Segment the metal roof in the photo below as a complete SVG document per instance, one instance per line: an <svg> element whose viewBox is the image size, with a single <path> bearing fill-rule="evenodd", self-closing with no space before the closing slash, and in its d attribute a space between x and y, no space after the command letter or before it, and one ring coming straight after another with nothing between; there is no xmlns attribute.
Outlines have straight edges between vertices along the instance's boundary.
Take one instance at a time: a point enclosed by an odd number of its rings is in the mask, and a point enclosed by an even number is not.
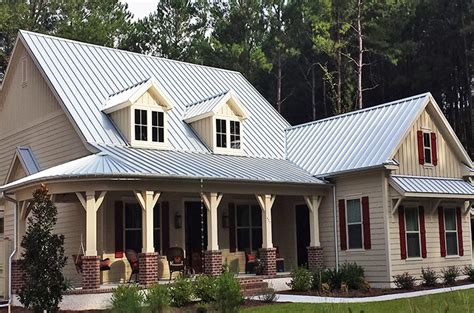
<svg viewBox="0 0 474 313"><path fill-rule="evenodd" d="M40 168L35 156L33 152L30 147L17 147L16 150L16 155L22 164L28 176L29 175L36 173L40 171Z"/></svg>
<svg viewBox="0 0 474 313"><path fill-rule="evenodd" d="M211 112L219 105L229 92L230 91L226 91L199 101L186 106L186 112L183 119L186 120Z"/></svg>
<svg viewBox="0 0 474 313"><path fill-rule="evenodd" d="M187 104L194 103L230 89L234 90L243 106L249 114L249 118L245 120L245 139L242 144L245 154L252 157L277 158L284 158L284 129L290 125L278 113L241 74L237 72L170 60L58 38L26 31L20 31L20 38L58 97L72 121L76 125L86 142L119 145L128 145L107 115L101 111L109 96L152 77L158 83L162 90L167 93L176 105L169 112L169 143L172 149L179 151L193 151L210 153L205 145L182 119L185 113Z"/></svg>
<svg viewBox="0 0 474 313"><path fill-rule="evenodd" d="M412 176L392 175L390 181L390 182L394 188L404 193L414 193L437 194L445 194L468 195L474 196L474 185L461 179L433 177Z"/></svg>
<svg viewBox="0 0 474 313"><path fill-rule="evenodd" d="M286 138L287 158L294 163L315 175L320 176L357 169L375 167L392 162L391 155L421 111L426 106L431 96L428 92L423 94L348 113L317 121L292 127L286 130Z"/></svg>

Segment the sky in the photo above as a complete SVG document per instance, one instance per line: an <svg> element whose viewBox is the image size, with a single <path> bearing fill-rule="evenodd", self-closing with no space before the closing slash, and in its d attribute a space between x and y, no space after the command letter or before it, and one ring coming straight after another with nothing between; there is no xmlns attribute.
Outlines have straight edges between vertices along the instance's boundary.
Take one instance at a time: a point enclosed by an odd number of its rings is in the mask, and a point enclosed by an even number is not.
<svg viewBox="0 0 474 313"><path fill-rule="evenodd" d="M120 0L123 2L127 3L130 11L134 16L133 20L136 20L144 17L150 15L148 14L155 10L158 2L158 0Z"/></svg>

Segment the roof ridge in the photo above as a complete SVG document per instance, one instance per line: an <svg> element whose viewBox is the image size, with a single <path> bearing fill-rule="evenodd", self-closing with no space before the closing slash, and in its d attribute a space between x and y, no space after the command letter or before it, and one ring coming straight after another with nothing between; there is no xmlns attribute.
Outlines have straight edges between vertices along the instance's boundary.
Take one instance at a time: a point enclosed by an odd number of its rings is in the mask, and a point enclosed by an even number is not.
<svg viewBox="0 0 474 313"><path fill-rule="evenodd" d="M187 107L190 107L201 103L207 101L211 99L213 99L226 94L230 92L232 90L228 89L227 91L224 91L211 96L209 96L205 98L195 102L188 104L184 105Z"/></svg>
<svg viewBox="0 0 474 313"><path fill-rule="evenodd" d="M424 93L396 100L369 107L362 109L344 113L318 120L312 121L305 123L297 125L292 126L285 129L285 133L286 132L296 129L313 125L318 124L332 120L334 120L357 114L363 114L363 113L380 109L386 107L403 103L408 101L417 99L425 97L432 94L429 92Z"/></svg>

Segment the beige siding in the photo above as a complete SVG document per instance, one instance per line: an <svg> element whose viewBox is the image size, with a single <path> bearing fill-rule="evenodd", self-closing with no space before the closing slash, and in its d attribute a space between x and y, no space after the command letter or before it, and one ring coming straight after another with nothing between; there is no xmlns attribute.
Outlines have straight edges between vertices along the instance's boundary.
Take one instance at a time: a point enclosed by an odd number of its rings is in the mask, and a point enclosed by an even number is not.
<svg viewBox="0 0 474 313"><path fill-rule="evenodd" d="M117 127L117 128L123 135L126 138L128 142L131 142L131 126L132 128L131 121L131 109L130 107L126 107L126 108L113 112L110 115L114 123Z"/></svg>
<svg viewBox="0 0 474 313"><path fill-rule="evenodd" d="M135 103L135 104L148 105L161 105L158 99L148 91L147 90Z"/></svg>
<svg viewBox="0 0 474 313"><path fill-rule="evenodd" d="M202 139L207 146L207 147L212 148L214 144L214 126L212 121L213 121L212 117L207 117L209 118L202 119L191 123L191 125L200 138Z"/></svg>
<svg viewBox="0 0 474 313"><path fill-rule="evenodd" d="M425 110L411 128L407 137L401 145L394 158L400 162L400 168L393 173L397 174L423 176L452 177L461 177L462 173L461 163L448 144L432 119L429 112ZM418 161L417 131L425 128L430 130L430 132L435 132L437 136L438 166L428 166L420 165Z"/></svg>
<svg viewBox="0 0 474 313"><path fill-rule="evenodd" d="M232 110L231 106L227 103L228 104L224 105L218 110L216 115L217 115L228 117L237 117L237 116L233 110Z"/></svg>

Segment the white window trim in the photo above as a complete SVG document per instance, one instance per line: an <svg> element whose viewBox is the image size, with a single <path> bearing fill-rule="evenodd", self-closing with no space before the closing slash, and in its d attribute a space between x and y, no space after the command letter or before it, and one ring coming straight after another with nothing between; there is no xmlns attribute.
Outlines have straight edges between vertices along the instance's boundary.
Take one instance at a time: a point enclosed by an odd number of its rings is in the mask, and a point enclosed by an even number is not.
<svg viewBox="0 0 474 313"><path fill-rule="evenodd" d="M213 115L212 120L212 144L213 152L218 154L235 155L244 155L243 148L244 138L243 129L243 125L242 121L239 117L218 115ZM240 149L231 148L230 133L230 121L236 121L240 123ZM217 137L216 121L217 119L226 120L226 148L217 147L217 140L216 135Z"/></svg>
<svg viewBox="0 0 474 313"><path fill-rule="evenodd" d="M422 258L421 236L421 234L420 215L419 208L417 207L406 207L405 210L404 223L405 221L405 239L406 253L407 259L414 259L414 260ZM410 257L408 254L409 249L408 248L408 234L410 233L414 233L418 234L419 248L419 255L421 256L414 257ZM415 209L417 213L418 219L417 218L418 227L418 231L408 231L407 228L407 217L406 210L409 209Z"/></svg>
<svg viewBox="0 0 474 313"><path fill-rule="evenodd" d="M459 255L459 244L457 218L457 212L456 208L443 208L444 229L445 245L446 254L446 258L451 258L460 256ZM457 254L449 255L448 253L447 244L448 246L447 239L447 235L448 231L450 233L455 233L456 237L456 248ZM447 230L446 227L446 210L453 210L454 212L455 221L454 226L455 224L455 230Z"/></svg>
<svg viewBox="0 0 474 313"><path fill-rule="evenodd" d="M362 201L362 197L356 197L352 198L346 198L345 201L345 207L346 225L346 229L347 247L347 251L365 251L364 242L364 233L363 214ZM352 248L351 250L349 243L349 225L358 225L360 224L361 226L361 248ZM348 201L352 201L353 200L359 200L360 219L360 223L349 223L348 220Z"/></svg>
<svg viewBox="0 0 474 313"><path fill-rule="evenodd" d="M130 113L130 126L131 124L130 141L131 145L136 147L151 148L169 149L168 138L169 123L168 122L168 115L166 111L160 106L156 105L139 105L135 104L129 107ZM147 111L147 141L141 141L135 139L135 109ZM152 142L152 112L158 112L163 112L164 138L164 142Z"/></svg>
<svg viewBox="0 0 474 313"><path fill-rule="evenodd" d="M432 167L433 165L433 155L431 143L431 131L428 129L422 129L423 139L422 138L423 144L423 150L424 166L428 167ZM430 153L430 162L427 162L426 159L426 152L425 154L426 149L429 149ZM425 142L424 138L425 134L427 134L429 138L429 147L427 146L425 146Z"/></svg>
<svg viewBox="0 0 474 313"><path fill-rule="evenodd" d="M252 230L255 229L259 229L259 227L262 232L263 230L263 225L259 226L253 226L251 222L252 218L251 207L254 206L261 210L260 206L256 202L248 201L238 201L240 202L235 202L235 224L236 228L235 235L236 251L241 252L246 252L244 251L238 250L238 230L241 229L247 229L249 232L249 237L250 251L251 253L255 252L259 252L258 251L261 247L254 249L256 247L252 247ZM237 209L238 206L244 206L242 205L248 206L250 209L249 220L249 226L238 226ZM261 211L261 213L263 218L263 211L262 213ZM262 240L263 238L263 232L262 234Z"/></svg>

